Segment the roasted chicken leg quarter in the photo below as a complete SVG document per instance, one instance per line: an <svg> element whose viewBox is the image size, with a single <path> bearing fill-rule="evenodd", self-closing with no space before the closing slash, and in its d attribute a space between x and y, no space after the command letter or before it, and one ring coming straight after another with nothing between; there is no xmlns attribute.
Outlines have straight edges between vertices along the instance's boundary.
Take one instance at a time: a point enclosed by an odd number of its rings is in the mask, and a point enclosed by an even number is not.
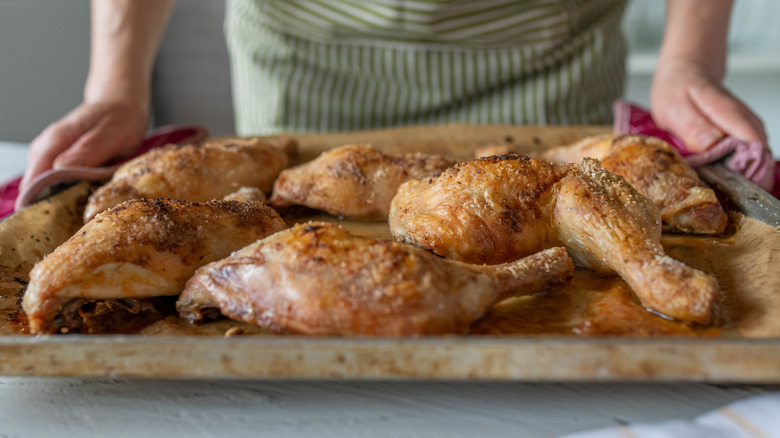
<svg viewBox="0 0 780 438"><path fill-rule="evenodd" d="M149 319L159 315L159 297L176 296L198 267L221 258L255 241L285 228L284 222L274 210L259 202L214 201L201 204L169 199L141 200L125 202L101 214L83 226L76 234L33 267L22 304L33 333L91 333L109 331L133 331Z"/></svg>
<svg viewBox="0 0 780 438"><path fill-rule="evenodd" d="M564 245L576 261L599 272L616 272L626 280L645 307L675 318L706 324L711 319L712 305L719 288L715 278L666 256L660 243L661 227L660 214L655 205L619 176L601 168L596 160L586 159L576 164L555 164L518 155L488 157L455 165L438 177L413 180L402 185L392 202L390 214L391 232L396 240L429 249L445 257L472 263L504 263L553 246Z"/></svg>
<svg viewBox="0 0 780 438"><path fill-rule="evenodd" d="M714 234L723 232L728 223L728 217L713 190L703 182L677 151L668 143L658 138L641 135L604 135L586 138L572 145L553 148L545 152L541 157L558 162L575 162L587 157L595 158L601 161L604 168L623 177L641 193L653 201L659 209L664 225L673 231L701 234Z"/></svg>
<svg viewBox="0 0 780 438"><path fill-rule="evenodd" d="M275 183L269 204L275 207L284 207L297 204L324 211L336 216L365 219L386 219L391 201L400 184L410 179L426 176L436 176L455 162L442 156L419 153L409 153L398 156L385 154L366 145L347 145L326 152L310 162L282 171Z"/></svg>
<svg viewBox="0 0 780 438"><path fill-rule="evenodd" d="M296 226L250 245L227 258L202 267L187 284L177 304L181 316L195 323L214 313L262 326L273 331L321 335L370 335L403 336L467 332L471 323L482 316L497 302L511 295L526 295L557 288L567 283L573 275L573 265L563 248L554 248L507 264L490 266L474 265L443 259L429 252L403 244L352 235L337 224L312 222Z"/></svg>
<svg viewBox="0 0 780 438"><path fill-rule="evenodd" d="M276 139L260 139L256 138L234 139L203 144L171 145L152 150L122 165L114 174L111 180L90 196L84 212L85 223L99 213L126 200L142 198L170 198L196 202L205 202L221 198L243 187L255 187L269 194L277 175L289 165L290 157L296 153L297 145L287 137Z"/></svg>

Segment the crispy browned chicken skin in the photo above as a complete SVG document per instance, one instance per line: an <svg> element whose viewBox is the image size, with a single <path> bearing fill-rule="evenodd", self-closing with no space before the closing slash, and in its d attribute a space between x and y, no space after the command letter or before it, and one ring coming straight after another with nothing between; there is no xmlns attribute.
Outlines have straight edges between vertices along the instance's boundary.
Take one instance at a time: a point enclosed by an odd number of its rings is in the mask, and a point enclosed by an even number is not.
<svg viewBox="0 0 780 438"><path fill-rule="evenodd" d="M555 164L518 155L488 157L455 165L438 177L410 181L402 185L392 203L390 214L390 227L395 239L429 249L448 258L473 263L504 263L559 244L567 247L575 260L599 272L616 272L628 282L645 307L676 318L702 323L710 322L712 302L719 289L715 278L666 256L660 243L661 227L658 209L621 177L601 168L596 160L588 159L576 164Z"/></svg>
<svg viewBox="0 0 780 438"><path fill-rule="evenodd" d="M257 242L224 259L200 268L187 284L177 304L181 316L191 321L198 321L217 307L227 317L263 326L273 331L323 335L377 335L400 336L466 332L472 322L484 315L493 304L510 295L526 295L556 288L568 282L573 275L573 265L563 248L555 248L508 264L491 266L473 265L447 260L409 245L355 236L335 224L312 222L298 225Z"/></svg>
<svg viewBox="0 0 780 438"><path fill-rule="evenodd" d="M98 213L129 199L163 197L198 202L220 199L244 186L257 188L269 194L274 181L280 172L289 165L290 156L295 150L295 144L289 138L285 141L268 141L255 138L248 138L189 145L171 145L152 150L122 165L114 174L111 180L90 196L84 214L84 221L88 221Z"/></svg>
<svg viewBox="0 0 780 438"><path fill-rule="evenodd" d="M368 219L386 219L390 203L400 184L410 179L426 176L436 176L455 162L442 156L420 153L409 153L397 156L385 154L366 145L346 145L324 153L310 162L282 171L275 183L269 204L275 207L282 207L298 204L324 211L337 216Z"/></svg>
<svg viewBox="0 0 780 438"><path fill-rule="evenodd" d="M600 160L605 169L622 176L640 192L653 201L660 210L663 223L671 230L699 234L713 234L723 232L728 223L728 217L712 189L705 184L672 146L663 140L651 136L625 134L588 137L570 146L557 147L545 152L542 157L549 160L559 162L576 162L585 157L591 157Z"/></svg>
<svg viewBox="0 0 780 438"><path fill-rule="evenodd" d="M101 214L86 224L72 237L35 265L30 274L30 281L22 301L32 333L79 332L101 331L101 327L92 327L86 318L97 315L78 315L85 310L78 307L84 302L119 300L121 306L144 308L128 300L144 300L162 296L177 295L198 267L221 258L246 245L285 228L284 222L274 210L258 202L216 201L201 204L171 199L141 200L125 202ZM108 321L106 327L110 330L121 325L120 321ZM62 314L65 307L70 313ZM99 311L107 310L104 305Z"/></svg>

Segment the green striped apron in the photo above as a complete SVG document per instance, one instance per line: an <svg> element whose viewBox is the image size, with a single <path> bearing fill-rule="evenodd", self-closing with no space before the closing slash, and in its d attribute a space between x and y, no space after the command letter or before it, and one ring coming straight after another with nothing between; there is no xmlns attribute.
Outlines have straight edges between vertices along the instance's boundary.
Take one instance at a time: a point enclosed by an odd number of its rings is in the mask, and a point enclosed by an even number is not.
<svg viewBox="0 0 780 438"><path fill-rule="evenodd" d="M593 0L228 0L225 25L228 48L230 52L237 134L243 135L270 134L281 132L357 130L396 125L458 122L510 124L581 124L608 123L611 118L610 104L622 94L626 48L619 28L625 1Z"/></svg>

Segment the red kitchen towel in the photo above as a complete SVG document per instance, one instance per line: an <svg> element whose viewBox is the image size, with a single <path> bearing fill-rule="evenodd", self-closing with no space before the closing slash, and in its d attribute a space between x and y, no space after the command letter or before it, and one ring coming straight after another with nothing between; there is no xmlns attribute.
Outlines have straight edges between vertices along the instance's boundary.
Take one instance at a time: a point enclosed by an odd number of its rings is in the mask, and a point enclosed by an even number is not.
<svg viewBox="0 0 780 438"><path fill-rule="evenodd" d="M14 212L14 205L19 193L19 185L22 179L16 178L0 186L0 220Z"/></svg>
<svg viewBox="0 0 780 438"><path fill-rule="evenodd" d="M619 99L613 106L615 132L619 134L626 133L642 134L661 138L674 146L692 167L699 167L725 158L726 166L732 170L743 175L759 186L773 194L776 198L780 198L780 163L776 162L769 151L762 142L746 142L729 137L725 137L708 150L698 154L688 151L683 142L672 134L659 128L653 120L649 111L637 105Z"/></svg>
<svg viewBox="0 0 780 438"><path fill-rule="evenodd" d="M45 187L65 181L92 180L100 180L109 178L115 169L125 162L150 150L168 144L195 143L205 140L208 136L208 132L205 127L194 125L168 125L156 129L149 133L137 151L129 156L113 160L99 168L69 167L50 170L40 175L31 182L25 193L20 193L19 188L21 177L19 177L0 185L0 220L29 203L34 202Z"/></svg>

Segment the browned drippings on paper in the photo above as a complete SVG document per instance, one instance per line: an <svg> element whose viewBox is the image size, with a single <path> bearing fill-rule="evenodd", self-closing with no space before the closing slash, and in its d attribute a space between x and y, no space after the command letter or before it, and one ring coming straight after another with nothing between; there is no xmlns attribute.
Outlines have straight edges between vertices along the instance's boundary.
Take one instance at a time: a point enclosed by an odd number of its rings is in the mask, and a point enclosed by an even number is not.
<svg viewBox="0 0 780 438"><path fill-rule="evenodd" d="M590 336L626 336L649 337L676 336L700 336L713 337L728 336L734 332L729 326L699 326L669 319L650 312L643 308L627 284L618 276L604 276L585 269L578 269L575 274L572 284L563 290L523 297L510 298L494 306L493 311L472 325L471 334L492 335L521 334L526 335L540 334Z"/></svg>
<svg viewBox="0 0 780 438"><path fill-rule="evenodd" d="M618 277L602 276L586 270L578 270L573 284L562 291L506 300L472 327L473 334L548 334L582 336L715 336L780 337L780 276L774 273L774 267L780 266L780 232L765 224L738 214L731 214L732 225L724 237L702 237L682 235L665 235L662 241L669 255L717 277L722 289L718 302L726 324L718 327L697 327L670 320L648 312L641 307L624 281ZM80 227L80 207L90 188L83 183L12 216L0 224L0 334L24 334L24 316L17 306L30 269L35 262L63 242ZM368 132L297 136L305 159L311 159L321 151L347 143L367 142L386 152L402 152L417 150L448 155L458 159L471 159L475 148L482 145L511 143L514 151L529 152L564 143L599 132L599 128L489 127L455 125L449 126L400 128ZM141 330L141 335L213 335L266 333L260 328L225 320L195 327L172 315ZM355 233L380 238L390 238L387 222L365 222L345 220L310 210L298 209L287 212L288 225L313 219L339 222Z"/></svg>

